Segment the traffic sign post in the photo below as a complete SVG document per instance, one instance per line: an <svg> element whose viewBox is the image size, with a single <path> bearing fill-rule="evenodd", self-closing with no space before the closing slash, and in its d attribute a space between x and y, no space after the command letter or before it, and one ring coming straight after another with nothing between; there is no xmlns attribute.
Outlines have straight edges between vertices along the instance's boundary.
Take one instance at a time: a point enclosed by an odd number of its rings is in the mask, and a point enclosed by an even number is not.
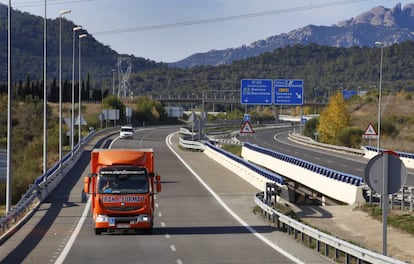
<svg viewBox="0 0 414 264"><path fill-rule="evenodd" d="M281 79L277 79L274 81L274 85L275 91L274 89L275 97L275 104L278 105L303 105L303 80L291 80Z"/></svg>
<svg viewBox="0 0 414 264"><path fill-rule="evenodd" d="M272 105L272 80L268 79L241 79L241 104L260 105Z"/></svg>
<svg viewBox="0 0 414 264"><path fill-rule="evenodd" d="M392 151L385 151L382 153L377 155L370 160L368 162L365 169L365 181L372 190L381 194L381 198L383 211L382 210L383 234L383 255L387 255L387 221L389 201L388 195L396 192L403 187L407 179L407 174L405 166L401 159L399 158L398 154Z"/></svg>

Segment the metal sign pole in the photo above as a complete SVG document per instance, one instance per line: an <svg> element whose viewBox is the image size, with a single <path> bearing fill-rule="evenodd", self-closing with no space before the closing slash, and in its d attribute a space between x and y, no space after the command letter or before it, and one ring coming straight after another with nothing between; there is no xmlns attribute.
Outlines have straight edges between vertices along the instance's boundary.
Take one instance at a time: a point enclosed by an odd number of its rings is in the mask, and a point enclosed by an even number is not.
<svg viewBox="0 0 414 264"><path fill-rule="evenodd" d="M384 154L383 163L383 171L382 169L383 177L383 185L382 196L383 214L382 218L383 226L383 255L387 256L387 224L388 208L389 204L388 189L388 182L389 172L388 168L389 166L388 162L389 157L389 153L385 152Z"/></svg>

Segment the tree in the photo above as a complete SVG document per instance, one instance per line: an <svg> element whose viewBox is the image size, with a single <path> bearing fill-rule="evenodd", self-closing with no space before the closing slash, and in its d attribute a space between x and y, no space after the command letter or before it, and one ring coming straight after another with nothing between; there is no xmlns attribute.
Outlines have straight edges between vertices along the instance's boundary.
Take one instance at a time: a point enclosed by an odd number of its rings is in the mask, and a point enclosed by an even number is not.
<svg viewBox="0 0 414 264"><path fill-rule="evenodd" d="M320 141L325 143L334 144L338 143L338 136L340 132L350 125L350 114L346 107L346 103L340 91L338 91L330 98L328 106L324 109L319 118L319 123L317 129L319 136Z"/></svg>
<svg viewBox="0 0 414 264"><path fill-rule="evenodd" d="M155 122L162 118L166 116L163 106L159 102L149 99L151 98L145 97L140 97L134 108L135 120L140 123L143 122L148 123Z"/></svg>
<svg viewBox="0 0 414 264"><path fill-rule="evenodd" d="M317 127L319 123L319 118L314 118L307 120L307 121L304 128L303 135L308 136L306 137L311 137L311 138L315 137L315 133L317 129Z"/></svg>
<svg viewBox="0 0 414 264"><path fill-rule="evenodd" d="M56 78L53 78L53 79L50 90L49 97L49 101L55 103L59 101L59 88L57 83Z"/></svg>

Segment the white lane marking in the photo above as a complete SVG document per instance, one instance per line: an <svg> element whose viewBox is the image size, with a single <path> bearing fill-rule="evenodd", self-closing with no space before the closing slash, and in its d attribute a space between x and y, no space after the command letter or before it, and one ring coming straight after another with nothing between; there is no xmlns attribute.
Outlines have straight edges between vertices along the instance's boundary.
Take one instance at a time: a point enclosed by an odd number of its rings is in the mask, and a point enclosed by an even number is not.
<svg viewBox="0 0 414 264"><path fill-rule="evenodd" d="M165 227L166 226L165 222L162 222L160 223L162 227Z"/></svg>
<svg viewBox="0 0 414 264"><path fill-rule="evenodd" d="M170 245L170 247L171 251L175 252L176 250L175 246L174 245Z"/></svg>
<svg viewBox="0 0 414 264"><path fill-rule="evenodd" d="M158 216L161 217L162 217L162 213L160 212L158 212Z"/></svg>
<svg viewBox="0 0 414 264"><path fill-rule="evenodd" d="M182 264L183 263L181 259L178 259L176 260L177 264Z"/></svg>
<svg viewBox="0 0 414 264"><path fill-rule="evenodd" d="M63 263L66 257L74 243L76 239L87 216L88 212L89 209L90 211L91 201L91 196L89 196L88 200L85 207L81 217L74 231L68 241L63 250L59 256L55 263L59 263L57 264Z"/></svg>
<svg viewBox="0 0 414 264"><path fill-rule="evenodd" d="M179 156L177 152L175 152L171 145L172 145L171 140L172 136L179 132L175 132L167 136L166 141L167 145L171 151L171 152L175 154L176 156L181 162L193 175L207 190L230 215L250 232L265 243L283 255L296 263L305 264L303 262L292 255L288 252L279 247L271 241L263 236L250 226L225 204L223 200L211 189L193 169Z"/></svg>

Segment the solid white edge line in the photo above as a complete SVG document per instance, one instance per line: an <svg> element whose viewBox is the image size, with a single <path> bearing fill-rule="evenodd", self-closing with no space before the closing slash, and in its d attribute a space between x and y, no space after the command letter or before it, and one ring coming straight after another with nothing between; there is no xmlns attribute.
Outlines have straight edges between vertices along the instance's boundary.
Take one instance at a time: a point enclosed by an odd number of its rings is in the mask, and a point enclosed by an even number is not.
<svg viewBox="0 0 414 264"><path fill-rule="evenodd" d="M59 264L63 263L70 250L74 243L81 229L89 211L91 202L91 196L89 196L85 207L81 217L74 231L70 237L64 248L61 252L61 253L55 263Z"/></svg>
<svg viewBox="0 0 414 264"><path fill-rule="evenodd" d="M168 135L166 139L166 143L170 150L193 175L207 190L232 217L236 220L250 232L265 243L283 255L296 263L305 264L303 262L292 255L288 252L279 247L271 241L266 238L255 230L255 229L250 226L227 206L221 198L210 188L192 168L184 161L172 147L172 143L171 139L173 135L180 132L175 132L169 135Z"/></svg>

